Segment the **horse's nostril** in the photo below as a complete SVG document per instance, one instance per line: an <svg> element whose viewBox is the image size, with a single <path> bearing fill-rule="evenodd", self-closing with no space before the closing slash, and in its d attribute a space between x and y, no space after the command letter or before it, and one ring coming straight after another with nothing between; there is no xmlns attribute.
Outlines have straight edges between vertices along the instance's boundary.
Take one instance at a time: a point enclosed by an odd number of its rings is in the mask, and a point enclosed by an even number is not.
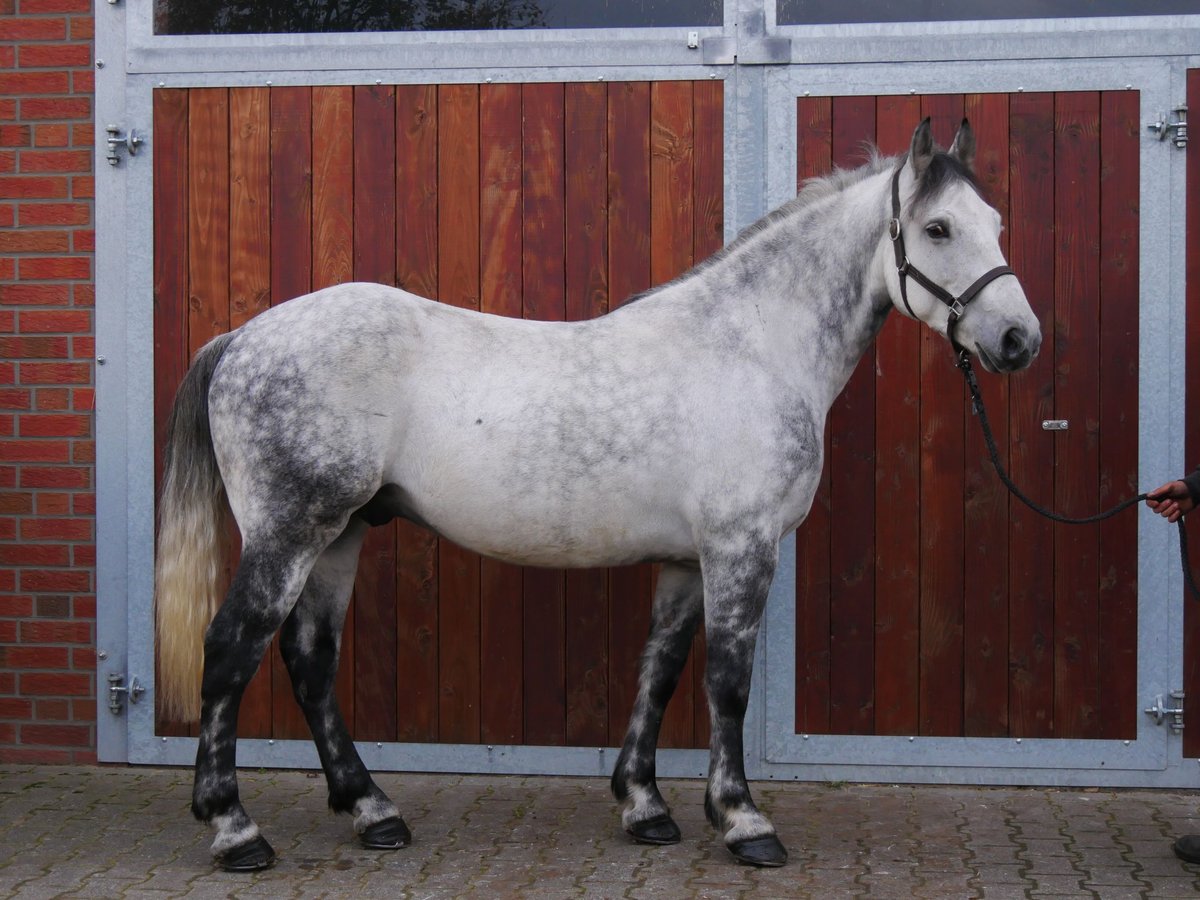
<svg viewBox="0 0 1200 900"><path fill-rule="evenodd" d="M1021 359L1028 349L1025 334L1021 329L1014 327L1006 331L1002 339L1001 350L1002 357L1007 361L1015 361Z"/></svg>

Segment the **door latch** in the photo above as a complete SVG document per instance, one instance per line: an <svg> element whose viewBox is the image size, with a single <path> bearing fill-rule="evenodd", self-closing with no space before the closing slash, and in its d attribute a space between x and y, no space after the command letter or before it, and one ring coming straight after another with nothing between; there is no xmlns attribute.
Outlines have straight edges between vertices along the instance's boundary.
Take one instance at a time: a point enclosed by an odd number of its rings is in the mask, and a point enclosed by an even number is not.
<svg viewBox="0 0 1200 900"><path fill-rule="evenodd" d="M128 696L130 703L137 703L145 690L138 680L136 676L132 677L128 686L125 685L125 674L112 672L107 675L108 686L108 706L111 713L118 716L123 710L123 696Z"/></svg>
<svg viewBox="0 0 1200 900"><path fill-rule="evenodd" d="M1168 121L1166 113L1160 113L1160 120L1147 126L1148 130L1155 134L1160 141L1164 141L1173 136L1173 143L1177 148L1182 149L1186 148L1188 141L1187 105L1181 105L1172 110L1173 121Z"/></svg>
<svg viewBox="0 0 1200 900"><path fill-rule="evenodd" d="M119 126L110 124L105 128L108 135L106 140L108 149L106 156L108 163L112 166L118 165L120 157L120 148L124 148L130 156L136 155L139 147L145 139L137 135L134 130L130 129L128 135L123 135Z"/></svg>
<svg viewBox="0 0 1200 900"><path fill-rule="evenodd" d="M1171 691L1168 698L1175 704L1167 707L1163 695L1156 695L1153 705L1145 709L1145 713L1153 718L1156 725L1168 724L1172 731L1176 733L1182 733L1184 726L1184 694L1183 690Z"/></svg>

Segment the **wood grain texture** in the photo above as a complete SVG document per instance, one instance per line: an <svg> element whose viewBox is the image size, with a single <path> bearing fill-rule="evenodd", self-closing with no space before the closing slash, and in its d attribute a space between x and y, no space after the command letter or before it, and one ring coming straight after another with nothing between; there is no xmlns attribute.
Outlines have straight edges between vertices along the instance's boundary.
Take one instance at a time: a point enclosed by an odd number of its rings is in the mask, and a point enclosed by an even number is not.
<svg viewBox="0 0 1200 900"><path fill-rule="evenodd" d="M1099 286L1099 95L1093 91L1057 94L1055 114L1056 156L1055 199L1056 255L1055 276L1055 353L1056 417L1069 420L1071 427L1055 436L1055 508L1062 514L1079 516L1095 512L1099 475L1099 323L1094 311ZM1099 526L1057 526L1055 533L1055 737L1089 738L1098 736L1098 612L1096 602L1099 577Z"/></svg>
<svg viewBox="0 0 1200 900"><path fill-rule="evenodd" d="M312 127L311 89L306 87L272 88L271 97L271 305L305 294L311 289L312 244L311 231L312 199Z"/></svg>
<svg viewBox="0 0 1200 900"><path fill-rule="evenodd" d="M1138 372L1140 271L1139 266L1139 202L1140 132L1138 95L1129 91L1112 91L1101 94L1100 177L1101 266L1099 291L1100 313L1100 435L1099 508L1107 508L1138 494ZM1108 519L1100 525L1099 569L1099 737L1111 739L1135 739L1138 720L1137 671L1137 517L1129 513Z"/></svg>
<svg viewBox="0 0 1200 900"><path fill-rule="evenodd" d="M991 463L976 417L967 416L965 437L964 554L965 589L964 616L964 732L967 736L998 737L1008 734L1008 626L1009 592L1008 581L1009 495ZM964 114L974 129L979 149L975 165L976 175L989 202L997 209L1005 226L1009 225L1009 98L1007 94L974 94L964 98ZM1009 433L1009 378L982 374L980 384L1001 457L1007 467ZM1007 257L1008 230L1000 234L1001 249Z"/></svg>
<svg viewBox="0 0 1200 900"><path fill-rule="evenodd" d="M919 580L920 401L919 390L921 325L895 311L875 341L876 464L874 473L876 550L875 563L875 733L910 736L918 731L919 645ZM914 96L878 97L876 112L876 139L880 152L891 155L907 152L915 124L920 121L920 99Z"/></svg>
<svg viewBox="0 0 1200 900"><path fill-rule="evenodd" d="M266 88L236 88L229 91L230 142L229 146L230 208L230 325L235 329L270 306L270 91Z"/></svg>
<svg viewBox="0 0 1200 900"><path fill-rule="evenodd" d="M1054 499L1054 435L1042 430L1039 423L1055 416L1054 272L1055 268L1054 211L1055 152L1054 139L1054 94L1025 92L1010 98L1010 261L1041 324L1044 338L1039 356L1026 371L1010 377L1010 475L1023 491L1036 501L1047 505ZM1050 737L1053 733L1053 603L1054 529L1050 522L1018 502L1010 506L1009 570L1010 574L1009 640L1009 734L1015 737Z"/></svg>
<svg viewBox="0 0 1200 900"><path fill-rule="evenodd" d="M875 488L875 400L874 347L869 347L834 404L829 415L831 440L829 457L831 518L830 527L830 559L832 590L836 599L830 611L830 729L837 734L870 734L874 729ZM863 145L875 140L875 97L834 97L832 112L832 161L834 166L847 169L863 165Z"/></svg>
<svg viewBox="0 0 1200 900"><path fill-rule="evenodd" d="M1186 345L1191 348L1200 347L1200 143L1194 139L1189 142L1186 160L1187 181L1186 246ZM1184 600L1184 690L1200 697L1200 604ZM1186 407L1191 410L1200 408L1200 362L1193 351L1188 357L1185 373L1186 385ZM1200 463L1200 417L1192 416L1185 420L1185 443L1186 465L1190 467ZM1200 756L1200 726L1194 716L1185 720L1183 755L1192 758ZM1187 102L1190 110L1200 109L1200 69L1189 69L1187 73ZM1186 521L1190 546L1200 549L1200 515L1193 514ZM1200 566L1195 565L1200 550L1192 549L1193 577L1200 583Z"/></svg>
<svg viewBox="0 0 1200 900"><path fill-rule="evenodd" d="M963 653L964 577L962 566L964 550L963 522L965 392L953 366L953 352L944 338L924 327L921 336L921 546L920 569L921 615L920 734L956 736L963 732ZM930 95L922 98L922 114L931 117L936 141L944 147L949 145L963 117L963 98L959 95Z"/></svg>

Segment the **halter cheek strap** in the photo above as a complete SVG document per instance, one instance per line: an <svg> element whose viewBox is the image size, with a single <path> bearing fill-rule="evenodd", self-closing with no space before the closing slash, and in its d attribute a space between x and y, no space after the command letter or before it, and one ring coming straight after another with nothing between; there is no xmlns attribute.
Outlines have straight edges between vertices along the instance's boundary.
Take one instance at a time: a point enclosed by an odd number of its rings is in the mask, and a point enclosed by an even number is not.
<svg viewBox="0 0 1200 900"><path fill-rule="evenodd" d="M889 235L892 241L902 300L908 312L914 319L918 318L910 305L907 295L907 278L910 276L949 308L947 327L947 336L956 352L960 354L965 350L955 339L955 327L964 314L966 306L977 297L983 288L999 277L1016 274L1008 265L998 266L984 273L957 297L933 281L912 264L906 253L900 217L899 181L904 161L894 171L892 182L892 217L889 224Z"/></svg>

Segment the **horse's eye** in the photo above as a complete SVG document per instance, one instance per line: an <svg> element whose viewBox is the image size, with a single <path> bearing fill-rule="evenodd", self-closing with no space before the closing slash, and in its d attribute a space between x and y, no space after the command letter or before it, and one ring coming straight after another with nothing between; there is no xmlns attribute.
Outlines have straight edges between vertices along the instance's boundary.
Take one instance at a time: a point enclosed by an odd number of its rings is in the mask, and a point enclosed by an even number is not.
<svg viewBox="0 0 1200 900"><path fill-rule="evenodd" d="M949 237L949 229L943 222L932 222L926 226L925 230L928 236L934 239L943 239Z"/></svg>

